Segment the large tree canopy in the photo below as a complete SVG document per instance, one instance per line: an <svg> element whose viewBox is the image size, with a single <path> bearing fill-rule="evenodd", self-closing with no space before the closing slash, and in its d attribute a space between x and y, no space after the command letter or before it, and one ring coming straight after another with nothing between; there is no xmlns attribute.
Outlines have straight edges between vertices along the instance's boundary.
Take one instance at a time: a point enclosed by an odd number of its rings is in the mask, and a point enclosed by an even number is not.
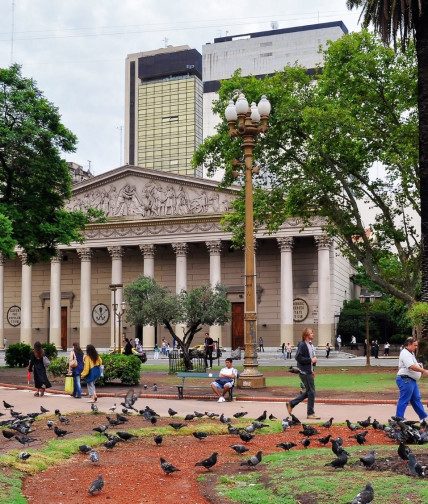
<svg viewBox="0 0 428 504"><path fill-rule="evenodd" d="M145 276L141 276L134 282L125 287L124 294L129 306L126 316L126 320L136 326L156 326L163 323L183 353L183 359L185 363L186 369L192 369L192 364L189 349L195 335L203 326L224 325L230 318L230 303L226 297L226 290L222 285L216 285L213 289L209 284L187 291L182 290L180 294L173 294L169 289L158 284L155 279ZM176 334L174 325L184 324L183 335Z"/></svg>
<svg viewBox="0 0 428 504"><path fill-rule="evenodd" d="M273 106L267 132L258 139L254 154L261 167L260 177L255 176L255 201L254 214L257 223L266 225L269 230L276 230L289 216L299 216L306 225L316 215L326 218L325 231L337 238L344 252L355 262L363 265L368 277L389 293L411 304L418 289L420 274L420 240L412 224L412 216L419 214L417 75L414 49L411 43L401 55L386 47L366 31L347 35L329 45L323 53L322 71L311 77L305 69L295 65L262 80L251 77L243 78L237 73L229 80L223 82L214 109L223 118L228 100L242 90L249 102L258 100L265 93ZM229 140L227 123L223 119L216 136L207 139L194 156L194 164L204 163L212 173L219 167L226 168L225 184L232 182L232 159L242 157L239 139ZM235 213L225 218L226 225L242 233L242 199L235 203ZM363 205L371 209L372 219L367 219L361 212ZM381 171L379 176L373 166L377 164ZM266 190L266 180L270 188Z"/></svg>
<svg viewBox="0 0 428 504"><path fill-rule="evenodd" d="M67 244L82 240L81 230L98 213L94 212L67 212L64 208L64 204L71 196L71 179L66 162L60 158L62 153L75 151L76 138L61 122L61 117L56 107L45 98L33 80L22 77L20 67L15 64L8 69L0 69L0 252L9 257L13 252L16 245L26 253L28 264L48 259L57 252L57 244Z"/></svg>

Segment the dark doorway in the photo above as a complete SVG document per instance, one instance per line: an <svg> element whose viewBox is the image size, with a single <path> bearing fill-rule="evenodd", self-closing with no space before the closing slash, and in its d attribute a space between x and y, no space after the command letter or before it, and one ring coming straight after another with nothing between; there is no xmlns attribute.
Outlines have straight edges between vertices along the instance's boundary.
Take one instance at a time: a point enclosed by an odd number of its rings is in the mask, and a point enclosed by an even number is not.
<svg viewBox="0 0 428 504"><path fill-rule="evenodd" d="M68 330L67 323L67 307L61 307L61 344L62 350L67 350L67 334Z"/></svg>
<svg viewBox="0 0 428 504"><path fill-rule="evenodd" d="M238 303L232 303L232 349L240 348L244 348L244 305L243 301Z"/></svg>

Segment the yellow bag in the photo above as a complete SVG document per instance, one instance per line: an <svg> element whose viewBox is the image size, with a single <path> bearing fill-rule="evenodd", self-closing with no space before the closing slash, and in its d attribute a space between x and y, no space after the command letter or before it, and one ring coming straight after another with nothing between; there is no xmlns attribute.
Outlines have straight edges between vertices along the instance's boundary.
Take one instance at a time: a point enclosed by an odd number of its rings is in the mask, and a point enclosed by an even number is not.
<svg viewBox="0 0 428 504"><path fill-rule="evenodd" d="M71 394L74 392L74 384L73 377L71 376L66 376L65 381L65 392Z"/></svg>

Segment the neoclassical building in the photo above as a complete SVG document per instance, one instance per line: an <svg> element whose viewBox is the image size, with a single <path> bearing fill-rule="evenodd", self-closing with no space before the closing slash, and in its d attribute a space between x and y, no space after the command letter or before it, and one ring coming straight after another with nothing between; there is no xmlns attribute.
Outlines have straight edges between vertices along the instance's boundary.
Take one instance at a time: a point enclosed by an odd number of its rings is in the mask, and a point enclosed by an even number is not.
<svg viewBox="0 0 428 504"><path fill-rule="evenodd" d="M231 322L222 327L205 328L224 346L236 348L244 343L244 253L231 247L230 235L222 230L220 220L240 188L219 189L214 181L131 166L124 166L74 185L68 208L84 208L89 205L104 210L107 222L90 225L85 231L85 243L60 247L60 254L48 263L26 264L24 254L17 253L14 259L0 259L0 346L6 337L9 344L19 342L49 341L59 348L69 348L74 341L79 341L83 349L90 342L99 348L113 348L121 322L126 336L142 338L145 349L151 349L164 336L170 340L169 333L162 327L132 327L126 320L126 314L119 319L112 311L113 301L120 307L122 299L122 287L112 291L110 285L127 285L142 274L153 276L158 282L176 292L203 284L220 282L226 286L232 307ZM302 230L298 219L289 219L276 234L269 235L260 230L256 236L256 268L258 335L263 337L265 347L279 347L282 342L297 343L303 327L310 326L314 328L316 344L322 346L333 340L335 319L344 300L354 298L353 269L332 240L323 235L320 221ZM202 338L198 335L195 344Z"/></svg>

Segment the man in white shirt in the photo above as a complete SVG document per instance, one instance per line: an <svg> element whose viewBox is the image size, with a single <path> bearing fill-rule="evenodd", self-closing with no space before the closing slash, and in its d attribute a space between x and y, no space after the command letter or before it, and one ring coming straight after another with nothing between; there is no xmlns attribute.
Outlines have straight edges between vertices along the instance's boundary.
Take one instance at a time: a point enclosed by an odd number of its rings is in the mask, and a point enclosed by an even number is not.
<svg viewBox="0 0 428 504"><path fill-rule="evenodd" d="M226 367L222 368L219 373L219 377L215 381L211 383L211 386L216 395L219 397L218 402L225 402L225 395L229 392L230 388L234 386L234 382L238 375L238 371L232 367L233 360L230 357L225 360Z"/></svg>

